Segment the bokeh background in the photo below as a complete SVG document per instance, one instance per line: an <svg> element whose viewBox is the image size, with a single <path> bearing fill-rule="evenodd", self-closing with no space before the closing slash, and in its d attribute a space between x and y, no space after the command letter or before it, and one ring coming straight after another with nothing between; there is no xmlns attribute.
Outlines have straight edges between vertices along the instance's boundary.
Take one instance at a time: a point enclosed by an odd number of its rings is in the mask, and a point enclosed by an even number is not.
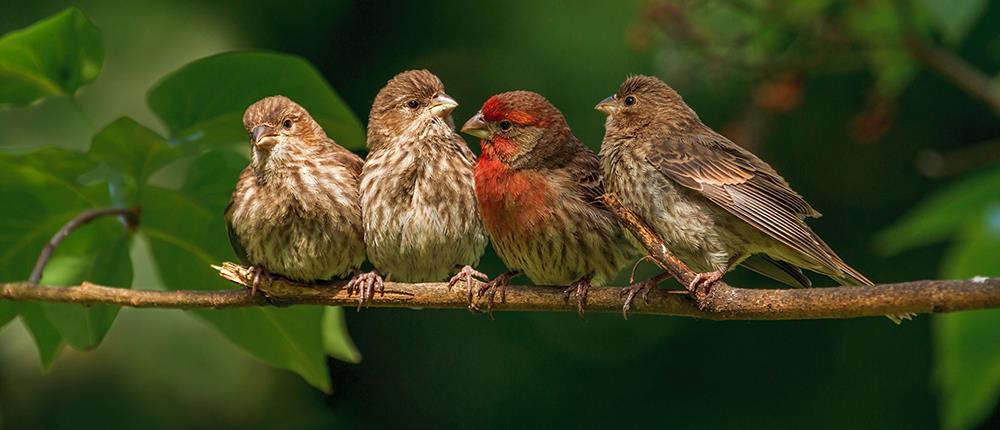
<svg viewBox="0 0 1000 430"><path fill-rule="evenodd" d="M887 255L879 245L879 235L932 193L994 167L1000 158L1000 113L934 70L908 48L907 39L930 41L991 78L1000 67L1000 2L982 1L960 18L962 28L934 27L934 16L956 12L931 1L887 2L527 1L360 2L166 1L124 2L99 0L74 3L104 32L106 56L102 76L78 94L85 116L64 99L50 99L30 108L0 111L0 146L55 145L85 149L96 127L124 114L158 127L145 102L146 91L162 76L191 61L217 52L264 49L300 55L315 65L363 121L376 92L398 71L424 67L436 73L460 104L454 115L461 124L492 94L517 88L541 92L562 110L578 137L596 150L603 135L603 117L592 108L631 73L658 74L678 89L707 123L768 160L825 216L810 223L849 263L878 282L944 277L959 238ZM370 309L348 313L348 327L364 359L357 366L329 359L335 393L326 396L293 374L257 363L208 326L178 311L125 309L104 343L93 352L66 351L45 375L40 372L33 343L19 323L0 330L0 429L71 428L200 428L461 427L465 428L649 426L687 428L941 428L942 386L934 318L923 316L898 327L883 319L788 322L714 322L674 318L589 313L583 322L573 314L499 313L495 321L463 311ZM0 33L24 27L71 4L47 0L0 3ZM973 428L1000 429L995 387L991 406L967 424ZM766 286L765 280L739 270L728 276L739 286ZM155 286L158 278L140 265L136 270L135 288ZM502 273L502 264L490 253L481 265L490 276ZM972 343L1000 344L1000 331L985 330ZM998 275L998 258L971 274Z"/></svg>

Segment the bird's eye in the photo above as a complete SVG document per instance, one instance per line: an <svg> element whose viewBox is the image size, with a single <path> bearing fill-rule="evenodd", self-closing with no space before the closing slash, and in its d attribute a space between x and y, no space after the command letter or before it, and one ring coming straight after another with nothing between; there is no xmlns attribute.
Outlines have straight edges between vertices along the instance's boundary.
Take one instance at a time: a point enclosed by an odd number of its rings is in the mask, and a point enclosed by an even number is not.
<svg viewBox="0 0 1000 430"><path fill-rule="evenodd" d="M285 119L283 122L282 126L286 129L291 129L293 124L291 120L289 119Z"/></svg>
<svg viewBox="0 0 1000 430"><path fill-rule="evenodd" d="M624 104L627 106L631 106L635 104L636 102L636 98L633 96L627 96L624 100Z"/></svg>
<svg viewBox="0 0 1000 430"><path fill-rule="evenodd" d="M419 106L419 102L417 100L413 99L407 102L407 106L411 109L415 109Z"/></svg>
<svg viewBox="0 0 1000 430"><path fill-rule="evenodd" d="M505 131L510 129L512 125L510 121L505 120L501 120L498 125L501 130Z"/></svg>

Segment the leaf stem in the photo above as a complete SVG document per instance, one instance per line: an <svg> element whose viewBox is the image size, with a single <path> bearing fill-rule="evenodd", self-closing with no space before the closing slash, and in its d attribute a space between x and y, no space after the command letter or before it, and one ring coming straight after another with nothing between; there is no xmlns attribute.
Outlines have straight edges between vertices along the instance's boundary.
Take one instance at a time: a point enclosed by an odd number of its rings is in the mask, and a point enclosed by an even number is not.
<svg viewBox="0 0 1000 430"><path fill-rule="evenodd" d="M58 231L53 236L41 251L28 280L29 284L37 284L41 279L45 268L59 244L77 228L90 222L97 218L112 215L122 215L126 224L129 228L134 228L138 223L138 217L140 212L140 208L136 207L130 208L116 208L90 209L81 213L69 221Z"/></svg>

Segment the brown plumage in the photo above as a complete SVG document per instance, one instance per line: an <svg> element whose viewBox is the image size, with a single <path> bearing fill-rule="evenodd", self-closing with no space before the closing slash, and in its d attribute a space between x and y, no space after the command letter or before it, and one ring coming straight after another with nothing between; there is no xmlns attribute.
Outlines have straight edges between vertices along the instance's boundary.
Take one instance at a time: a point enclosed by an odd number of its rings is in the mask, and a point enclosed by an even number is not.
<svg viewBox="0 0 1000 430"><path fill-rule="evenodd" d="M254 288L271 273L299 281L314 281L346 276L357 270L365 259L358 191L358 178L362 165L362 159L333 142L302 106L282 96L274 96L257 101L246 110L243 120L250 139L252 157L250 165L242 172L225 214L230 241L237 255L244 263L253 265L255 273Z"/></svg>
<svg viewBox="0 0 1000 430"><path fill-rule="evenodd" d="M456 131L450 113L458 104L445 93L443 83L433 74L425 70L402 72L391 79L375 98L368 122L368 154L361 176L361 196L368 258L379 272L402 282L425 282L443 280L453 273L452 284L464 279L469 290L474 277L486 278L472 269L484 251L487 241L476 205L473 182L474 155ZM379 273L371 273L368 282L382 285Z"/></svg>
<svg viewBox="0 0 1000 430"><path fill-rule="evenodd" d="M807 287L811 284L798 268L803 268L830 276L842 285L874 285L871 281L847 264L805 224L804 218L820 216L771 166L702 123L698 116L673 89L655 77L635 76L626 80L615 95L601 102L596 108L608 114L601 154L608 189L654 228L672 252L699 274L691 288L711 285L727 271L741 263L754 270L790 285Z"/></svg>
<svg viewBox="0 0 1000 430"><path fill-rule="evenodd" d="M493 280L480 293L490 293L489 307L493 305L493 297L499 290L501 297L511 277L522 272L538 285L570 285L565 294L576 293L579 311L582 317L590 284L600 285L613 277L636 253L614 215L602 202L603 187L599 161L594 153L577 140L560 112L538 93L515 91L492 96L463 128L463 132L481 138L482 151L476 167L476 190L481 213L495 250L510 271Z"/></svg>

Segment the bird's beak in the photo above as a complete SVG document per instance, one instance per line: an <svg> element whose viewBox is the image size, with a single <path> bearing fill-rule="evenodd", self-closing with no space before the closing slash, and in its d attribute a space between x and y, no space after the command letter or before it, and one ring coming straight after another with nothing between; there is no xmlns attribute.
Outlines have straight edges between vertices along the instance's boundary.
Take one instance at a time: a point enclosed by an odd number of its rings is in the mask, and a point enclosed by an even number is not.
<svg viewBox="0 0 1000 430"><path fill-rule="evenodd" d="M616 99L614 95L612 95L604 99L599 103L595 106L595 109L607 115L611 115L616 112L618 108Z"/></svg>
<svg viewBox="0 0 1000 430"><path fill-rule="evenodd" d="M477 114L468 120L463 126L461 130L462 132L481 139L487 139L490 135L488 124L483 120L481 112L477 112Z"/></svg>
<svg viewBox="0 0 1000 430"><path fill-rule="evenodd" d="M429 108L433 115L443 118L445 118L459 105L456 101L446 94L442 92L435 96L431 101Z"/></svg>
<svg viewBox="0 0 1000 430"><path fill-rule="evenodd" d="M259 150L268 151L272 149L278 142L276 138L277 134L272 127L265 125L258 125L251 132L251 140L254 147Z"/></svg>

